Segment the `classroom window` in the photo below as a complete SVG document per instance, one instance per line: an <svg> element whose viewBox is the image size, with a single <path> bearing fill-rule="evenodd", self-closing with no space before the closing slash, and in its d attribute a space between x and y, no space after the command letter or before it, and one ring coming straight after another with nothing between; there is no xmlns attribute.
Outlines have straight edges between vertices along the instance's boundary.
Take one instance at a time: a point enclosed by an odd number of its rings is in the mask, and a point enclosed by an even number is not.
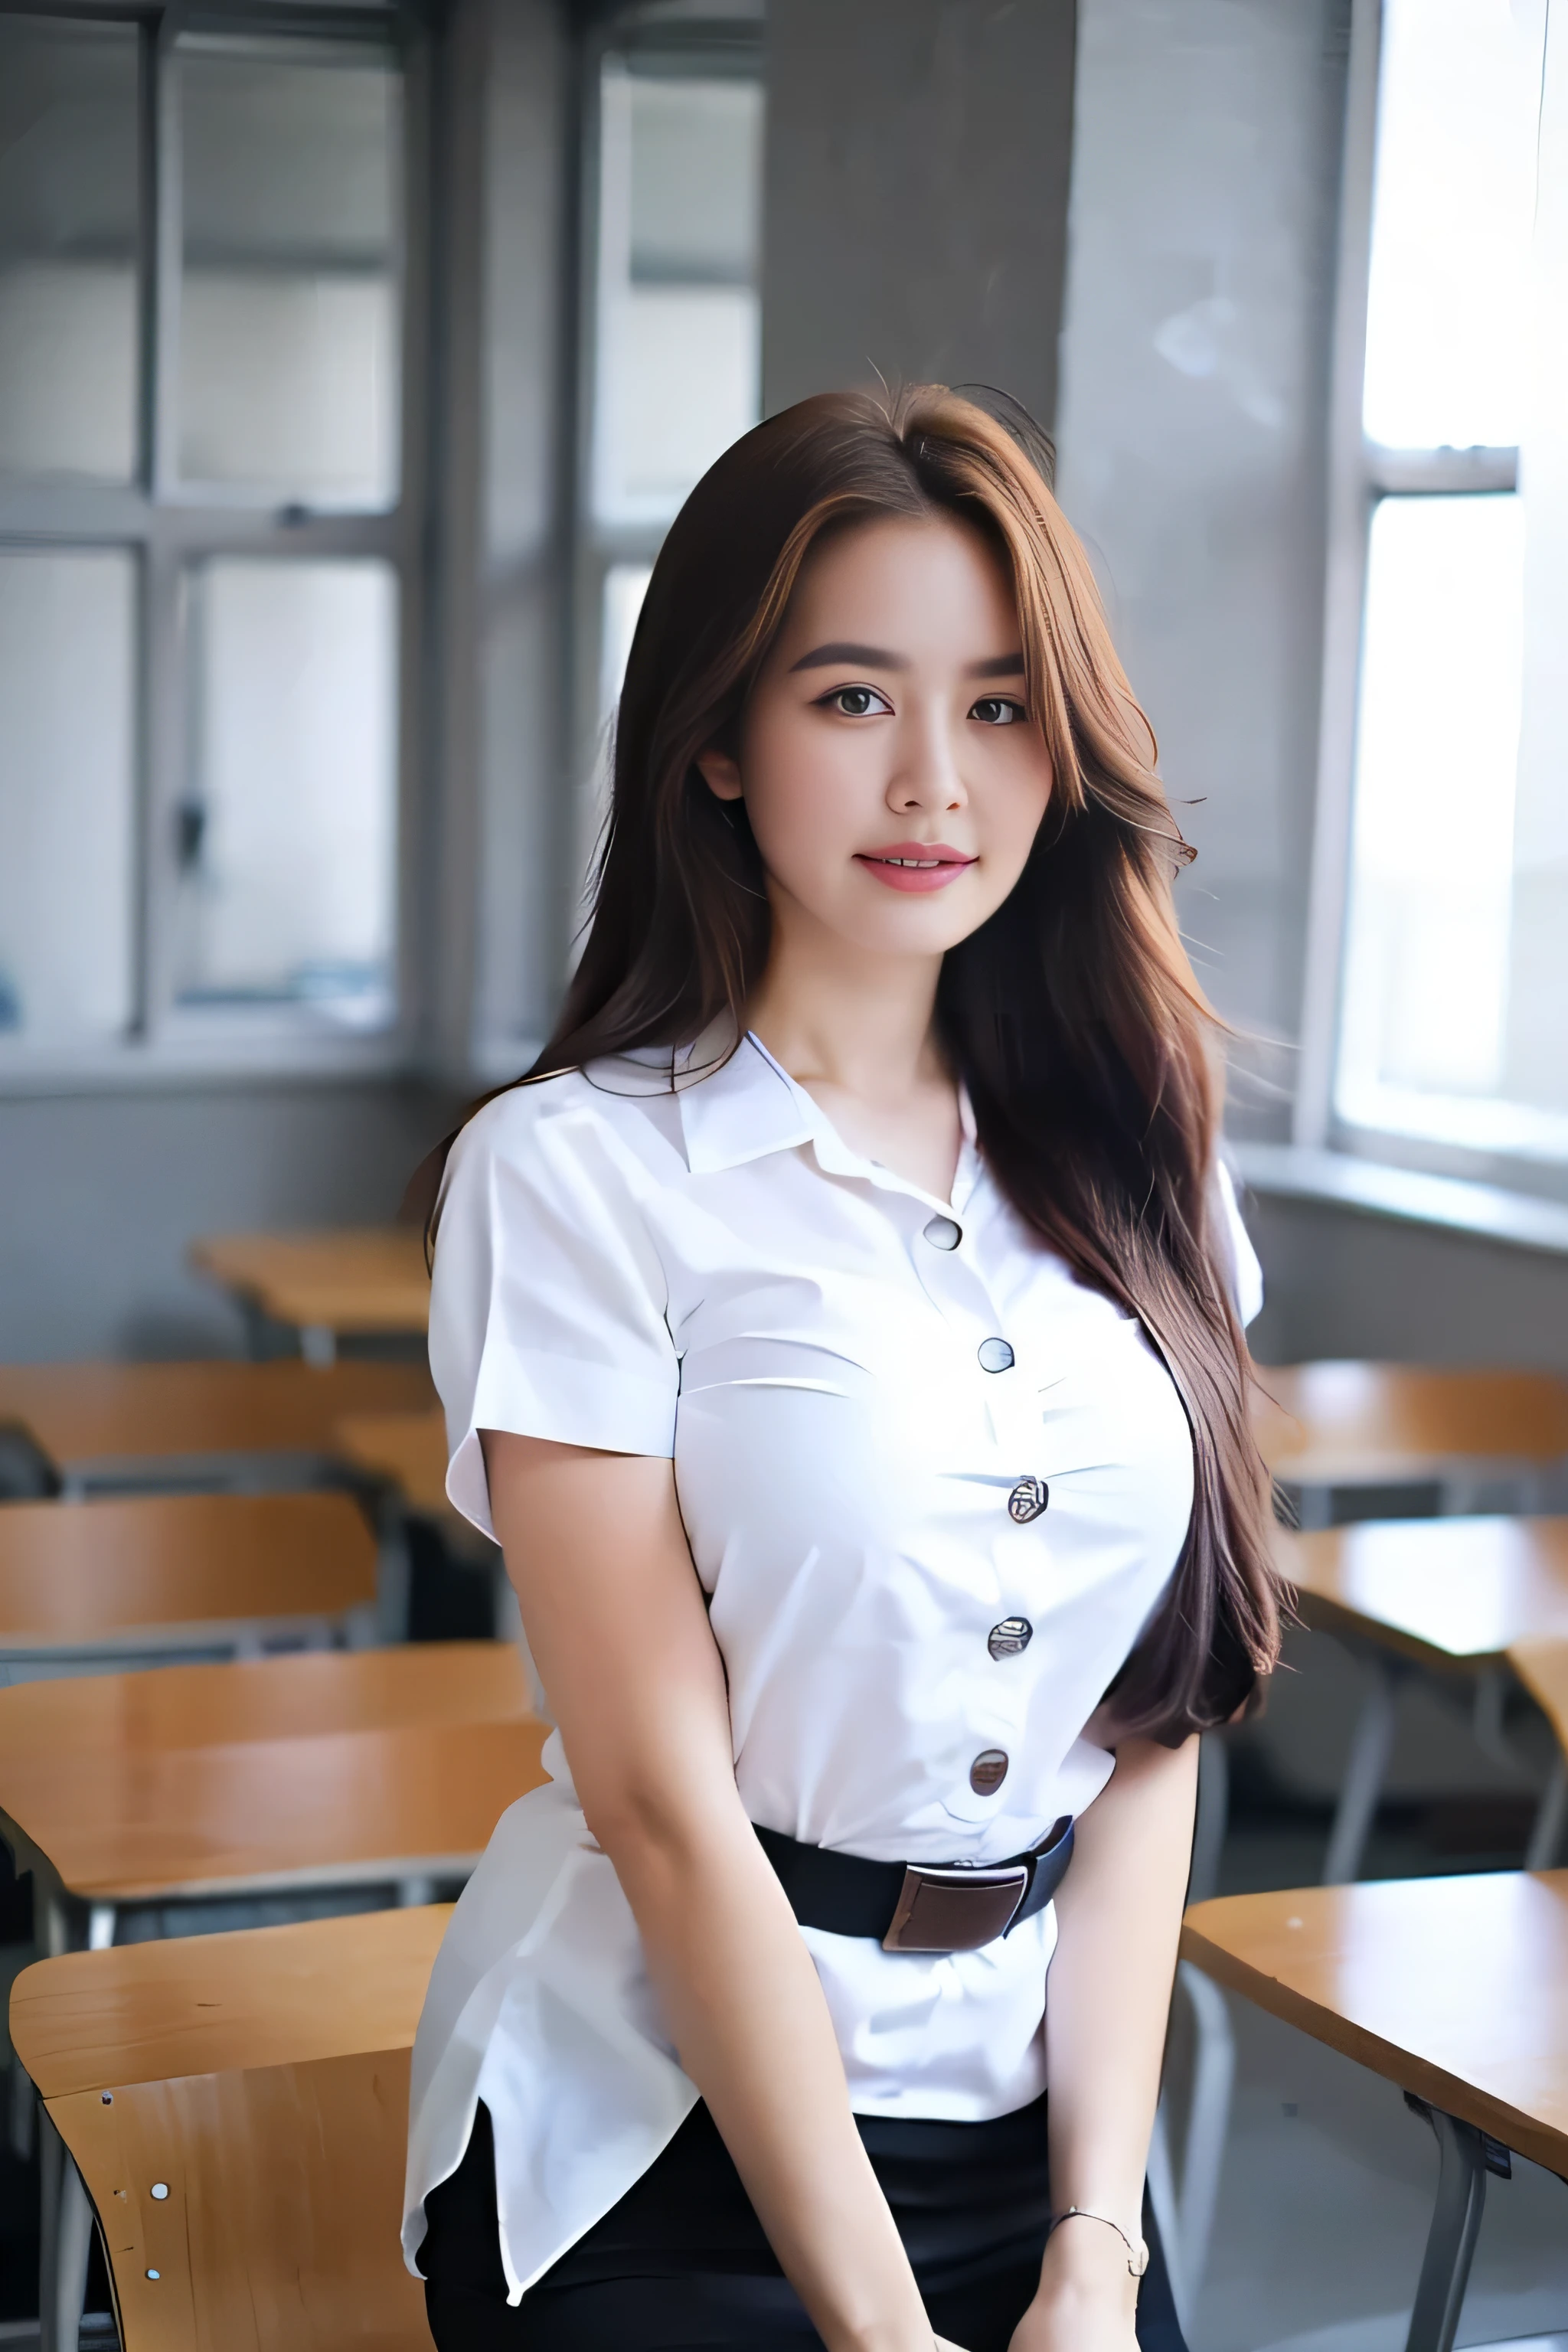
<svg viewBox="0 0 1568 2352"><path fill-rule="evenodd" d="M293 1056L396 1030L405 661L416 520L404 486L405 350L419 348L404 311L408 38L391 13L332 18L331 37L258 31L254 9L229 24L220 5L194 28L0 13L0 1075L61 1055Z"/></svg>
<svg viewBox="0 0 1568 2352"><path fill-rule="evenodd" d="M763 105L760 51L752 26L661 21L659 11L629 10L611 24L597 52L590 153L589 214L594 224L585 383L584 488L578 530L581 625L578 693L582 769L596 772L588 830L602 809L603 751L651 565L668 523L702 473L761 416L760 266Z"/></svg>
<svg viewBox="0 0 1568 2352"><path fill-rule="evenodd" d="M1351 843L1334 1103L1342 1125L1498 1155L1568 1158L1568 804L1561 749L1568 734L1568 26L1552 26L1541 0L1384 0L1363 406L1366 533Z"/></svg>

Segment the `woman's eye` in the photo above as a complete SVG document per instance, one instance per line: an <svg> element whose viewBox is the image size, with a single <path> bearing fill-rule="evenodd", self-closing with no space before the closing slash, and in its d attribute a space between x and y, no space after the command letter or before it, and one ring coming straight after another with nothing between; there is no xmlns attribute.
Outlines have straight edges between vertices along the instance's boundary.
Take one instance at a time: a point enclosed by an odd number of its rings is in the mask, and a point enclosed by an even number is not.
<svg viewBox="0 0 1568 2352"><path fill-rule="evenodd" d="M970 717L983 724L994 726L1005 726L1023 722L1026 714L1020 704L1004 698L984 698L972 708Z"/></svg>
<svg viewBox="0 0 1568 2352"><path fill-rule="evenodd" d="M827 707L847 717L858 718L888 711L890 707L876 690L861 686L850 686L835 690L824 699Z"/></svg>

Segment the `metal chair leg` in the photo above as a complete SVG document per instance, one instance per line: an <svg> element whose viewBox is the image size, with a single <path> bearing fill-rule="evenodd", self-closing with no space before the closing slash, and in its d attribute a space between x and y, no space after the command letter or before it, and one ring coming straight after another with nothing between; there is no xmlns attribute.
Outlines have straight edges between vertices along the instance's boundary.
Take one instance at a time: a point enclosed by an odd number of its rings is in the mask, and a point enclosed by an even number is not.
<svg viewBox="0 0 1568 2352"><path fill-rule="evenodd" d="M46 2110L41 2108L40 2148L43 2200L43 2256L40 2271L40 2352L79 2352L94 2220L91 2206L77 2168Z"/></svg>
<svg viewBox="0 0 1568 2352"><path fill-rule="evenodd" d="M1146 2190L1159 2232L1173 2300L1184 2334L1191 2333L1193 2313L1186 2284L1178 2203L1171 2157L1168 2095L1163 2091L1156 2113L1146 2168Z"/></svg>
<svg viewBox="0 0 1568 2352"><path fill-rule="evenodd" d="M1552 1868L1563 1843L1564 1830L1568 1828L1568 1758L1559 1751L1536 1812L1525 1854L1525 1867L1529 1870L1544 1870Z"/></svg>
<svg viewBox="0 0 1568 2352"><path fill-rule="evenodd" d="M1394 1670L1386 1657L1371 1649L1360 1654L1369 1680L1347 1760L1321 1883L1329 1885L1350 1884L1358 1877L1393 1746L1396 1719L1397 1684Z"/></svg>
<svg viewBox="0 0 1568 2352"><path fill-rule="evenodd" d="M1209 1899L1217 1890L1220 1865L1228 1822L1228 1750L1222 1733L1205 1732L1200 1741L1198 1790L1193 1854L1186 1900L1188 1905Z"/></svg>
<svg viewBox="0 0 1568 2352"><path fill-rule="evenodd" d="M1179 1964L1178 1979L1192 2008L1195 2034L1192 2091L1182 2158L1178 2207L1182 2276L1189 2303L1194 2306L1205 2276L1226 2141L1236 2065L1235 2037L1225 1996L1220 1988L1188 1961Z"/></svg>
<svg viewBox="0 0 1568 2352"><path fill-rule="evenodd" d="M1439 2144L1440 2166L1437 2192L1405 2345L1405 2352L1452 2352L1484 2206L1487 2168L1485 2143L1480 2132L1433 2107L1426 2110Z"/></svg>

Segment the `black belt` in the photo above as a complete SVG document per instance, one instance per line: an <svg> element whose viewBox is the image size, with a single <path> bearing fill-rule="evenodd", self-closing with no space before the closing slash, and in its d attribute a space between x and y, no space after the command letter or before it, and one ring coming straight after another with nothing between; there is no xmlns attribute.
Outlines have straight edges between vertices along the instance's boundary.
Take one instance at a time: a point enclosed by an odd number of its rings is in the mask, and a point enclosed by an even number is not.
<svg viewBox="0 0 1568 2352"><path fill-rule="evenodd" d="M879 1862L801 1843L786 1834L758 1826L754 1832L787 1895L799 1924L846 1936L877 1938L889 1951L955 1952L980 1948L1047 1907L1065 1876L1073 1848L1073 1818L1059 1818L1038 1847L1000 1864L977 1867Z"/></svg>

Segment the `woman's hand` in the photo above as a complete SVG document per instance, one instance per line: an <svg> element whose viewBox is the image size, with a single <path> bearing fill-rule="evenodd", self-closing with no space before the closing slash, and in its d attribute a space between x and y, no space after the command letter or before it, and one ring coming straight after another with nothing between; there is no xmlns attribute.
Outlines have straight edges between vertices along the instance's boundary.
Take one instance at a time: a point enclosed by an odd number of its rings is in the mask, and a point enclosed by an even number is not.
<svg viewBox="0 0 1568 2352"><path fill-rule="evenodd" d="M1129 2274L1127 2252L1119 2236L1085 2220L1070 2221L1053 2231L1047 2242L1038 2291L1011 2338L1010 2352L1136 2352L1135 2320L1138 2282Z"/></svg>

